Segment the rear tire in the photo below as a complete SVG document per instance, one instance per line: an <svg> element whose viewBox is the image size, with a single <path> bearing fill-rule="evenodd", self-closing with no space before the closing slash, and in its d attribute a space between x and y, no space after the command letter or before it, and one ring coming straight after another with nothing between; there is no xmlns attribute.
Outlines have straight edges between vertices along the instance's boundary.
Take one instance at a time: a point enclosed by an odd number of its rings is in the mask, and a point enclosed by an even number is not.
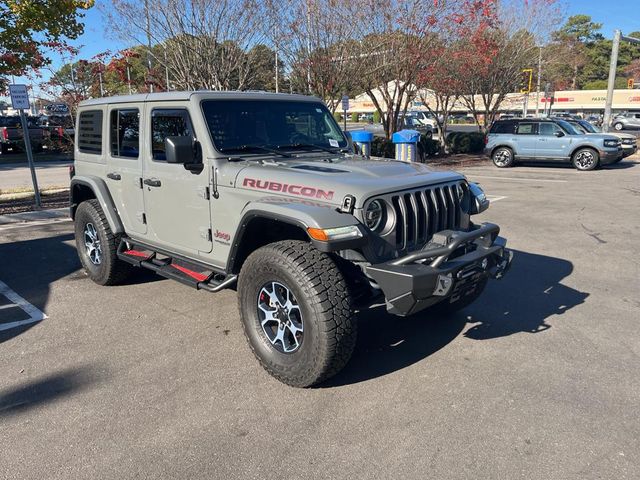
<svg viewBox="0 0 640 480"><path fill-rule="evenodd" d="M353 316L352 303L344 277L333 260L306 242L288 240L270 244L253 252L243 264L238 283L238 302L245 335L255 356L266 371L281 382L296 387L307 387L320 383L340 371L351 357L357 334L357 325Z"/></svg>
<svg viewBox="0 0 640 480"><path fill-rule="evenodd" d="M588 171L593 170L598 167L599 163L599 157L598 153L594 150L590 148L581 148L574 153L572 157L572 162L575 168L580 171Z"/></svg>
<svg viewBox="0 0 640 480"><path fill-rule="evenodd" d="M624 126L622 123L616 122L613 126L615 130L619 131L623 130Z"/></svg>
<svg viewBox="0 0 640 480"><path fill-rule="evenodd" d="M514 166L514 156L513 152L510 148L506 147L499 147L492 152L491 158L495 166L499 168L506 168Z"/></svg>
<svg viewBox="0 0 640 480"><path fill-rule="evenodd" d="M96 283L102 285L112 285L120 283L128 277L133 268L130 264L117 259L117 250L122 236L114 234L111 230L98 200L94 199L80 203L77 209L75 217L75 238L79 258L88 276Z"/></svg>

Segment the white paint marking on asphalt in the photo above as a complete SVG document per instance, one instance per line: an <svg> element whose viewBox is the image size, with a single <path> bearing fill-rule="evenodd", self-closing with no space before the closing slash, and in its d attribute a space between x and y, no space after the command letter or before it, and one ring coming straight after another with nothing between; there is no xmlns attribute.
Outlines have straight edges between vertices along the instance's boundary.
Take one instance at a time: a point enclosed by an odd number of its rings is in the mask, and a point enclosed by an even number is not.
<svg viewBox="0 0 640 480"><path fill-rule="evenodd" d="M33 323L41 321L48 318L46 314L30 303L11 289L4 283L0 280L0 294L7 298L12 304L9 305L19 307L31 318L23 320L8 323L0 324L0 331L6 330ZM4 304L2 308L7 308Z"/></svg>
<svg viewBox="0 0 640 480"><path fill-rule="evenodd" d="M569 183L565 180L545 179L531 178L505 177L501 176L471 175L470 173L469 177L476 178L496 179L501 180L514 181L537 182L560 183Z"/></svg>
<svg viewBox="0 0 640 480"><path fill-rule="evenodd" d="M487 198L489 199L490 203L493 203L503 199L507 198L507 196L498 196L488 195Z"/></svg>

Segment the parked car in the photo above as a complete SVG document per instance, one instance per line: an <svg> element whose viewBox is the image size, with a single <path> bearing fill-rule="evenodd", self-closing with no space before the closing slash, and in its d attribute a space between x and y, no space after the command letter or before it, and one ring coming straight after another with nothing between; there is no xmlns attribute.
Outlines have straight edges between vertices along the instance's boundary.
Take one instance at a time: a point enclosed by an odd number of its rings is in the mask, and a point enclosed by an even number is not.
<svg viewBox="0 0 640 480"><path fill-rule="evenodd" d="M637 152L637 138L631 134L619 132L614 132L610 134L619 137L622 143L623 153L622 157L619 159L625 158ZM602 134L601 130L596 127L586 120L566 120L577 130L586 134Z"/></svg>
<svg viewBox="0 0 640 480"><path fill-rule="evenodd" d="M75 128L72 116L63 114L61 115L51 115L41 116L38 121L38 125L42 127L48 134L48 140L47 144L49 148L56 149L60 149L73 143L73 139L75 134Z"/></svg>
<svg viewBox="0 0 640 480"><path fill-rule="evenodd" d="M11 151L23 150L24 146L24 137L20 117L18 116L0 116L0 154L5 154ZM27 117L27 125L32 148L35 152L41 150L47 139L47 133L43 128L39 126L37 117Z"/></svg>
<svg viewBox="0 0 640 480"><path fill-rule="evenodd" d="M576 169L585 171L594 169L601 165L614 163L621 158L623 153L620 139L614 135L604 134L585 135L575 130L573 126L564 120L540 119L531 120L527 119L497 120L491 127L486 139L485 153L490 157L495 165L501 168L513 166L518 160L545 160L561 162L571 162Z"/></svg>
<svg viewBox="0 0 640 480"><path fill-rule="evenodd" d="M611 124L616 131L620 131L624 129L640 129L640 113L629 112L627 113L617 114L613 119Z"/></svg>
<svg viewBox="0 0 640 480"><path fill-rule="evenodd" d="M437 130L437 126L435 126L430 123L425 123L417 117L412 115L408 115L403 118L399 119L398 124L398 130L408 129L417 131L424 135L428 138L432 138L434 134Z"/></svg>
<svg viewBox="0 0 640 480"><path fill-rule="evenodd" d="M78 255L89 278L102 286L122 282L136 265L200 290L214 293L237 285L238 306L245 335L258 362L278 380L297 387L314 385L337 373L349 360L356 342L356 311L381 301L392 314L407 316L432 306L442 313L459 310L478 298L491 278L502 278L513 257L494 223L474 224L473 217L490 205L479 186L452 171L434 171L422 164L362 157L353 153L348 140L323 102L318 98L296 95L243 92L170 92L88 100L79 105L74 160L75 172L69 189Z"/></svg>

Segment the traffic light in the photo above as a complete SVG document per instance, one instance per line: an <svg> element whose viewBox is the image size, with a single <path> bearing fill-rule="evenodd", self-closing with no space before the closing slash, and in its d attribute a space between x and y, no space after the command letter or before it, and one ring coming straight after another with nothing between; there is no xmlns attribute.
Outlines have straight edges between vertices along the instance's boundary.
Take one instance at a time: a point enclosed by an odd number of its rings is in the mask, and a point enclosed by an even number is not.
<svg viewBox="0 0 640 480"><path fill-rule="evenodd" d="M633 89L634 87L634 80L633 78L629 78L627 82L627 88L629 89Z"/></svg>
<svg viewBox="0 0 640 480"><path fill-rule="evenodd" d="M527 94L531 92L532 82L532 75L533 69L523 69L521 73L520 88L520 93L524 93Z"/></svg>

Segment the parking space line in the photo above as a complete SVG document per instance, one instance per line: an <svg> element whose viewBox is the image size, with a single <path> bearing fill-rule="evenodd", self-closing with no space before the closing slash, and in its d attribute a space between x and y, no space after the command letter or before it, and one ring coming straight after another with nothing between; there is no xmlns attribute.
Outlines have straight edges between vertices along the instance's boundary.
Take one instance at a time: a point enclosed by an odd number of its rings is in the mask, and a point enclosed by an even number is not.
<svg viewBox="0 0 640 480"><path fill-rule="evenodd" d="M510 177L496 176L476 175L470 174L467 176L474 178L481 178L502 180L511 181L518 181L537 182L560 183L566 183L569 181L565 180L548 179L526 178Z"/></svg>
<svg viewBox="0 0 640 480"><path fill-rule="evenodd" d="M496 196L490 195L486 197L489 199L490 203L493 203L503 199L507 198L507 196Z"/></svg>
<svg viewBox="0 0 640 480"><path fill-rule="evenodd" d="M0 324L0 331L2 331L41 321L48 318L46 314L30 303L11 289L4 283L0 280L0 294L7 298L12 303L4 305L0 308L18 307L22 309L30 318L23 320Z"/></svg>

